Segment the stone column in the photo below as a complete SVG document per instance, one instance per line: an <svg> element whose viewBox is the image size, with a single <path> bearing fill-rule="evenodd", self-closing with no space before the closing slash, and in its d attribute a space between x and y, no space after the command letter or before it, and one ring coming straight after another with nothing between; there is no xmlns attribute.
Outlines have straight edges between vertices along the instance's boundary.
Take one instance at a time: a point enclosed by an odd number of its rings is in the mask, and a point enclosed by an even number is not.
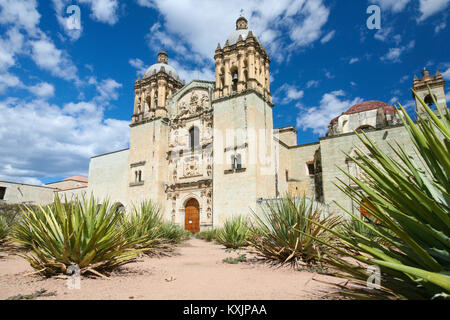
<svg viewBox="0 0 450 320"><path fill-rule="evenodd" d="M238 91L243 91L245 88L244 65L244 60L245 56L244 56L243 52L239 52L238 57Z"/></svg>
<svg viewBox="0 0 450 320"><path fill-rule="evenodd" d="M254 48L250 48L249 50L248 57L248 66L249 70L248 71L249 83L248 87L250 88L254 88L255 70L255 55Z"/></svg>
<svg viewBox="0 0 450 320"><path fill-rule="evenodd" d="M226 96L230 94L231 90L231 79L230 64L230 60L231 59L227 58L225 60L225 82L223 90L223 95Z"/></svg>
<svg viewBox="0 0 450 320"><path fill-rule="evenodd" d="M270 65L268 60L267 59L265 65L267 81L266 84L266 89L270 94Z"/></svg>

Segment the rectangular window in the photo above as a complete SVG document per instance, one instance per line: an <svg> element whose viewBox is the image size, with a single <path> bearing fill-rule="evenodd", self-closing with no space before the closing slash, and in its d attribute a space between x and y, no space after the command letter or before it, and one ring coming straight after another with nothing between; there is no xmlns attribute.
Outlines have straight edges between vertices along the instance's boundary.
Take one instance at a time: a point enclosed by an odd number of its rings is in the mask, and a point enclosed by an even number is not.
<svg viewBox="0 0 450 320"><path fill-rule="evenodd" d="M289 171L287 170L285 171L286 177L286 181L289 181Z"/></svg>
<svg viewBox="0 0 450 320"><path fill-rule="evenodd" d="M237 168L238 170L242 169L242 158L240 154L239 153L236 157Z"/></svg>
<svg viewBox="0 0 450 320"><path fill-rule="evenodd" d="M4 200L6 191L6 187L0 187L0 200Z"/></svg>
<svg viewBox="0 0 450 320"><path fill-rule="evenodd" d="M315 167L314 163L307 163L308 170L308 174L311 176L315 174Z"/></svg>
<svg viewBox="0 0 450 320"><path fill-rule="evenodd" d="M232 157L231 155L232 170L235 170L236 168L236 159L234 155Z"/></svg>

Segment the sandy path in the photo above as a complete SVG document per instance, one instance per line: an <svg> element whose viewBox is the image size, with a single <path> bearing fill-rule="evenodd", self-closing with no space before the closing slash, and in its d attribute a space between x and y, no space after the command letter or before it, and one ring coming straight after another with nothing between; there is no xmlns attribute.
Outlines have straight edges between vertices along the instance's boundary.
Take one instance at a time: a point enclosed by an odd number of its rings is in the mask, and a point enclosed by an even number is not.
<svg viewBox="0 0 450 320"><path fill-rule="evenodd" d="M38 276L23 276L33 271L24 259L14 256L9 256L0 260L0 300L20 294L30 294L42 288L47 289L50 293L56 291L57 296L43 299L160 299L164 300L177 299L195 300L204 299L218 300L235 299L251 300L270 299L321 299L329 287L311 279L313 278L330 280L334 279L305 271L299 272L289 267L275 268L259 262L250 262L234 265L221 262L225 258L247 252L226 253L222 246L195 239L192 239L180 245L176 250L178 254L172 257L154 258L145 257L137 261L123 267L120 274L114 275L108 280L102 279L81 278L81 290L69 290L65 279L48 279ZM247 253L247 258L254 258L251 254Z"/></svg>

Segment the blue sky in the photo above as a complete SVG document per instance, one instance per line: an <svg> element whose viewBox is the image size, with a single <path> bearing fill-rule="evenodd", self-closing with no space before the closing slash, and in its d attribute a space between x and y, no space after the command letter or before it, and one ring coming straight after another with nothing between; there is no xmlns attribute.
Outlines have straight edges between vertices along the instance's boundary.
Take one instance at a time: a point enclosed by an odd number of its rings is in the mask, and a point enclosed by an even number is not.
<svg viewBox="0 0 450 320"><path fill-rule="evenodd" d="M271 69L275 127L294 125L299 131L299 144L317 141L325 133L329 121L358 102L366 100L381 100L392 104L399 101L413 113L414 107L410 89L413 77L426 66L434 74L437 69L450 81L450 57L449 26L450 0L250 0L245 2L236 0L58 0L46 1L24 0L0 0L0 142L0 180L37 184L50 182L72 175L87 175L90 157L128 147L129 127L133 105L133 83L156 59L156 55L162 48L169 53L169 62L187 82L194 79L214 80L214 52L218 42L222 45L235 28L235 22L242 8L249 22L249 26L268 51L272 60ZM365 24L369 16L366 11L371 3L381 6L381 30L369 30ZM66 8L73 4L79 5L81 15L81 30L68 30ZM450 90L446 89L448 99Z"/></svg>

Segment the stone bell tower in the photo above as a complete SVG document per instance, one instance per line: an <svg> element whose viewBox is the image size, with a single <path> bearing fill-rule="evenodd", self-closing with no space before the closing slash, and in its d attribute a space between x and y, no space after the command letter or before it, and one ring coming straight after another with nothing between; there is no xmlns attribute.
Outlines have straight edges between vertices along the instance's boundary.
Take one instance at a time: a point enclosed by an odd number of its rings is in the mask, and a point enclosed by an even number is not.
<svg viewBox="0 0 450 320"><path fill-rule="evenodd" d="M430 75L429 71L425 67L422 73L422 78L414 77L413 88L412 88L430 107L434 104L432 96L430 94L428 87L428 85L431 90L431 92L435 99L437 103L436 107L443 111L447 108L446 102L445 89L445 81L439 71L437 71L435 76ZM419 100L413 95L415 99L418 114L425 112Z"/></svg>
<svg viewBox="0 0 450 320"><path fill-rule="evenodd" d="M242 208L256 210L258 199L272 199L276 197L276 172L279 161L276 153L273 132L273 107L269 81L269 71L270 59L266 51L251 30L248 29L248 21L243 17L238 17L236 24L236 30L231 33L224 45L223 50L219 45L215 53L216 73L216 85L214 93L213 106L214 139L213 148L213 183L214 225L221 225L236 212L236 208Z"/></svg>
<svg viewBox="0 0 450 320"><path fill-rule="evenodd" d="M175 69L168 64L168 54L162 50L158 55L157 63L149 67L142 79L138 78L134 86L135 92L134 110L130 127L130 143L128 163L128 181L127 196L137 204L144 200L150 199L159 204L164 203L165 197L163 186L167 179L168 173L168 165L167 158L168 146L167 142L170 134L170 121L168 117L168 101L183 85Z"/></svg>
<svg viewBox="0 0 450 320"><path fill-rule="evenodd" d="M146 72L142 80L139 77L134 86L135 92L135 97L134 112L132 118L132 123L138 123L146 119L162 117L167 117L167 100L177 91L183 86L177 73L173 67L168 64L168 56L165 51L161 51L158 55L158 59L157 63L151 66Z"/></svg>
<svg viewBox="0 0 450 320"><path fill-rule="evenodd" d="M254 89L271 102L272 97L270 91L270 75L269 70L270 60L268 54L251 30L248 30L248 21L243 17L239 17L236 23L236 31L229 36L222 50L220 42L215 52L216 80L215 99L242 92L248 89Z"/></svg>

